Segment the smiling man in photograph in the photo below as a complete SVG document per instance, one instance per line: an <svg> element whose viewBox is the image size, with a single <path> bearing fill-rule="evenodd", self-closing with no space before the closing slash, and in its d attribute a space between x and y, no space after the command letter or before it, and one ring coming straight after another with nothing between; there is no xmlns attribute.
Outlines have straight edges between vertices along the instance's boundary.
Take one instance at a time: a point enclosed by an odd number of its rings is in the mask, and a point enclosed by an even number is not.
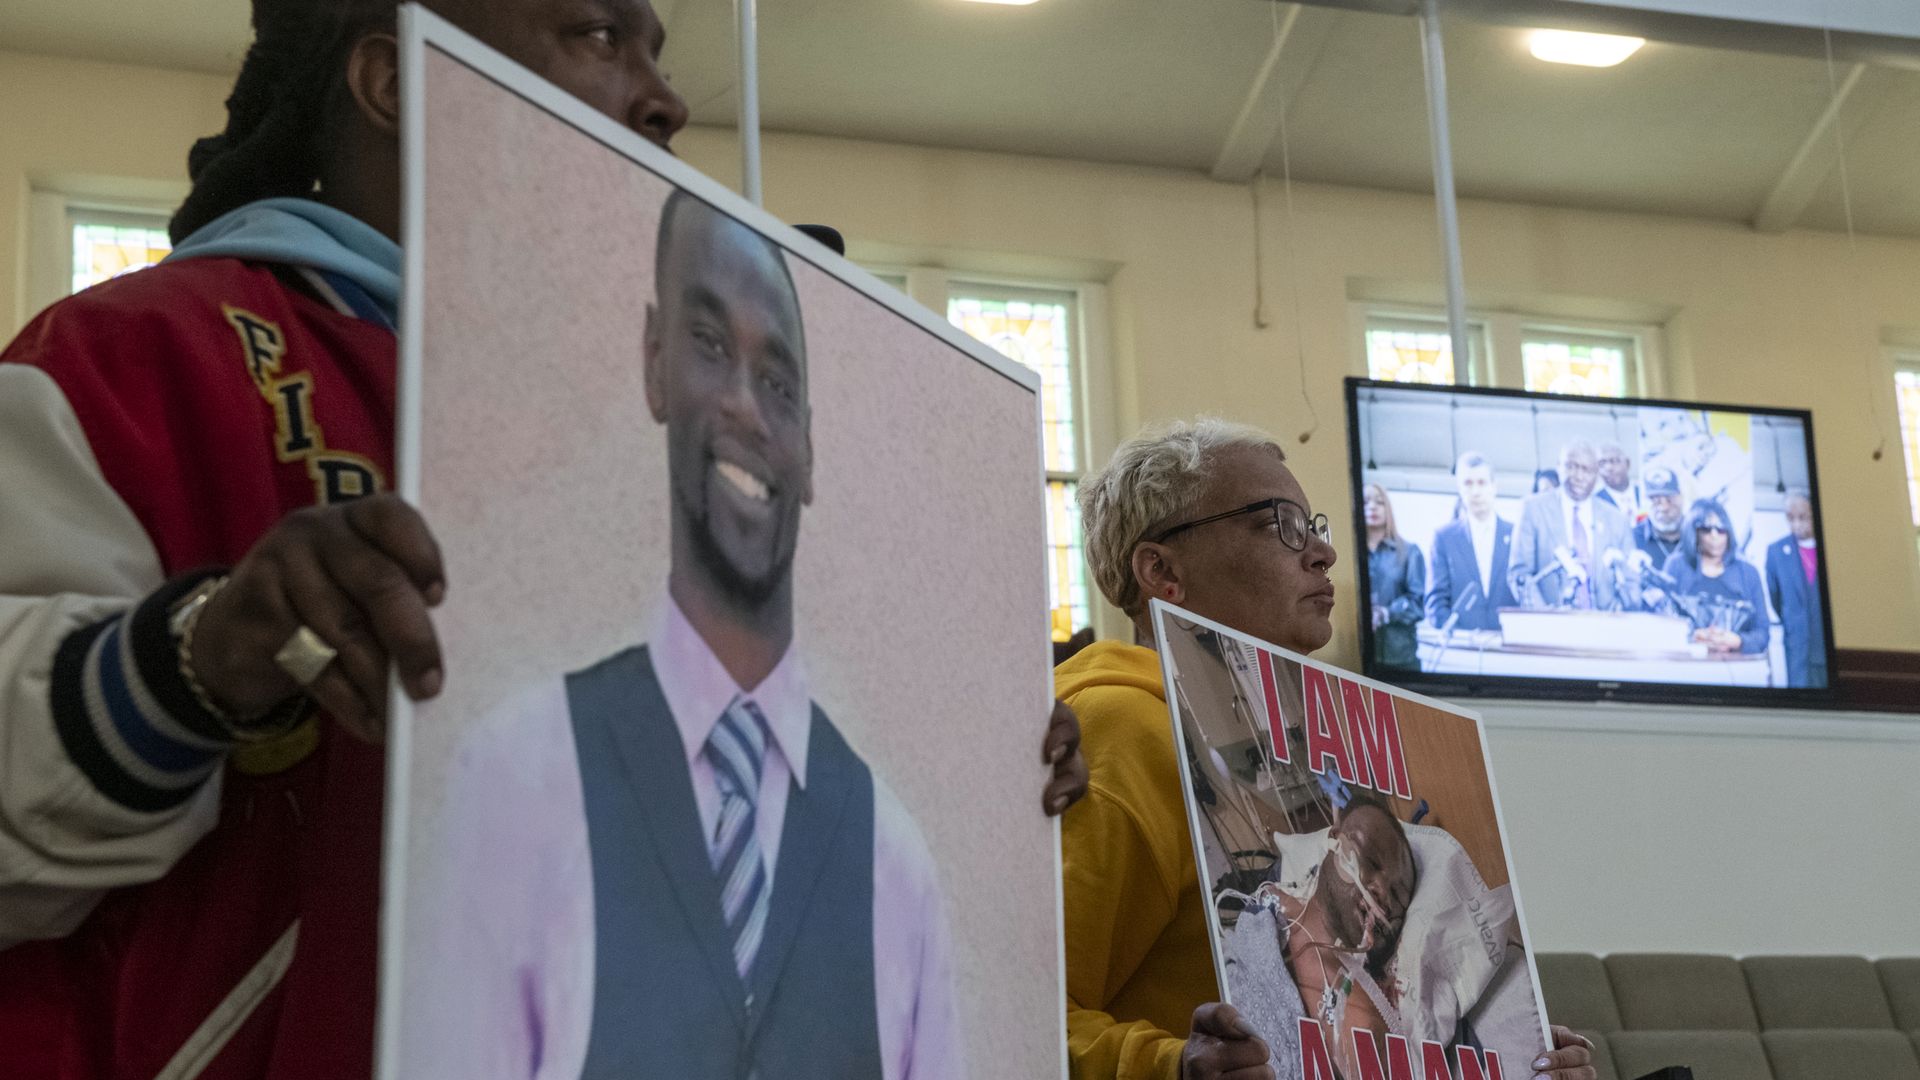
<svg viewBox="0 0 1920 1080"><path fill-rule="evenodd" d="M930 855L907 813L811 699L804 661L794 639L793 567L802 510L814 497L807 373L801 310L783 254L768 241L696 199L677 191L663 210L657 253L656 304L648 310L645 345L647 398L653 417L666 427L671 495L671 571L649 641L568 678L567 694L584 789L594 880L597 979L586 1075L641 1075L671 1058L688 1077L759 1075L896 1078L958 1075L946 930L938 903L899 905L898 899L938 897ZM739 1038L710 1038L716 1017L731 1017Z"/></svg>
<svg viewBox="0 0 1920 1080"><path fill-rule="evenodd" d="M644 347L646 404L666 432L672 554L665 589L641 643L509 700L457 756L443 813L463 827L413 901L440 913L406 985L420 1012L409 1020L407 1076L569 1079L657 1075L718 1080L751 1076L837 1080L944 1080L965 1075L953 989L948 922L932 859L915 821L814 700L795 626L793 567L803 512L814 496L807 358L800 306L782 249L694 197L676 191L661 211L654 302L647 308Z"/></svg>

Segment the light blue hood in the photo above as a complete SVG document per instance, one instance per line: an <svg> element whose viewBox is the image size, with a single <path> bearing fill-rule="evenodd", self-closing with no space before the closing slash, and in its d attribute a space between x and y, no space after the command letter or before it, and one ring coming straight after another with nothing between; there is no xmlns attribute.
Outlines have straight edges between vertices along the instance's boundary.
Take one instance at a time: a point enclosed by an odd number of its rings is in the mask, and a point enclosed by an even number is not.
<svg viewBox="0 0 1920 1080"><path fill-rule="evenodd" d="M401 247L368 224L344 212L306 198L278 197L253 202L222 215L191 234L174 249L167 261L207 257L227 257L307 267L346 279L366 294L391 326L396 325L401 283Z"/></svg>

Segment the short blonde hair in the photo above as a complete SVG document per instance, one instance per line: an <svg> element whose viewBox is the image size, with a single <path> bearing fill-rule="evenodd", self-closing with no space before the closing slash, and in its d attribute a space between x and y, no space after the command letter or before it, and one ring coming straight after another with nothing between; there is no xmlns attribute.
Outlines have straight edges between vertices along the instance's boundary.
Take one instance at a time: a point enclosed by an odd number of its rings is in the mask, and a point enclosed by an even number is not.
<svg viewBox="0 0 1920 1080"><path fill-rule="evenodd" d="M1282 462L1285 452L1271 436L1253 427L1205 416L1151 427L1120 445L1107 466L1082 480L1078 492L1087 560L1094 579L1104 596L1131 617L1137 617L1146 605L1132 570L1132 552L1153 527L1169 525L1192 511L1204 492L1220 453L1240 447L1270 450Z"/></svg>

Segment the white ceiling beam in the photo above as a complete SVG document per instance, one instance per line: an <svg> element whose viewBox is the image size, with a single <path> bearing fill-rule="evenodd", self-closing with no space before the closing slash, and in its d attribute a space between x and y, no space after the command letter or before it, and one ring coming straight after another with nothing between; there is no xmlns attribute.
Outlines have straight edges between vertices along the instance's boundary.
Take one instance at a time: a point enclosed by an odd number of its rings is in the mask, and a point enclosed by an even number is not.
<svg viewBox="0 0 1920 1080"><path fill-rule="evenodd" d="M1920 5L1908 0L1657 0L1447 0L1447 15L1493 25L1574 30L1640 36L1665 43L1823 59L1828 53L1841 60L1920 70ZM1303 0L1308 4L1383 14L1410 15L1418 13L1418 0Z"/></svg>
<svg viewBox="0 0 1920 1080"><path fill-rule="evenodd" d="M1754 217L1752 225L1757 232L1781 233L1797 224L1835 167L1837 160L1835 136L1837 130L1842 145L1863 123L1868 110L1857 106L1851 109L1844 108L1867 71L1867 65L1855 63L1848 68L1825 107L1786 166Z"/></svg>
<svg viewBox="0 0 1920 1080"><path fill-rule="evenodd" d="M1920 37L1920 7L1907 0L1849 0L1840 4L1825 0L1562 0L1569 3L1601 9L1623 9L1669 15L1772 24L1782 26L1902 38Z"/></svg>
<svg viewBox="0 0 1920 1080"><path fill-rule="evenodd" d="M1252 178L1261 167L1298 92L1318 61L1337 13L1323 8L1284 3L1279 19L1279 30L1263 64L1254 76L1241 108L1230 129L1210 174L1215 179L1239 184Z"/></svg>

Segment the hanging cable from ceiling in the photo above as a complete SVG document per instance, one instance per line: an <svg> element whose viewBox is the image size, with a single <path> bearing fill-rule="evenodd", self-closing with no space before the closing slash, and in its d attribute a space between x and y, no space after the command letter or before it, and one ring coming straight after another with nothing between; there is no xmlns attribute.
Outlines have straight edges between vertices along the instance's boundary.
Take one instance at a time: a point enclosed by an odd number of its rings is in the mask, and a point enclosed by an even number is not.
<svg viewBox="0 0 1920 1080"><path fill-rule="evenodd" d="M1286 119L1283 108L1280 129L1283 175L1283 187L1287 238L1286 253L1287 274L1291 300L1296 363L1300 396L1308 413L1309 425L1298 437L1299 443L1306 444L1318 429L1320 421L1311 395L1307 378L1303 320L1297 251L1300 241L1295 215Z"/></svg>
<svg viewBox="0 0 1920 1080"><path fill-rule="evenodd" d="M1857 299L1861 295L1858 286L1862 276L1845 142L1844 124L1839 121L1838 113L1842 106L1833 52L1830 27L1822 27L1826 71L1831 103L1836 111L1836 118L1833 124L1837 169L1848 248L1850 268L1855 278L1855 287L1848 292ZM1870 354L1862 360L1867 368L1868 412L1874 425L1877 442L1870 459L1877 462L1883 459L1888 440L1881 396L1873 390L1880 380L1880 371Z"/></svg>
<svg viewBox="0 0 1920 1080"><path fill-rule="evenodd" d="M1264 181L1264 168L1257 170L1249 183L1253 220L1253 282L1254 290L1253 325L1256 330L1266 330L1271 325L1267 318L1264 276L1264 236L1261 188Z"/></svg>
<svg viewBox="0 0 1920 1080"><path fill-rule="evenodd" d="M1279 127L1286 236L1286 270L1291 301L1296 370L1300 396L1308 414L1309 424L1298 436L1298 441L1305 445L1317 431L1320 423L1307 378L1299 267L1297 255L1300 239L1295 213L1287 117L1291 101L1281 102L1279 110ZM1279 3L1272 3L1273 39L1276 47L1280 44L1283 32L1279 18ZM1263 173L1255 177L1257 210L1257 187L1262 181Z"/></svg>

